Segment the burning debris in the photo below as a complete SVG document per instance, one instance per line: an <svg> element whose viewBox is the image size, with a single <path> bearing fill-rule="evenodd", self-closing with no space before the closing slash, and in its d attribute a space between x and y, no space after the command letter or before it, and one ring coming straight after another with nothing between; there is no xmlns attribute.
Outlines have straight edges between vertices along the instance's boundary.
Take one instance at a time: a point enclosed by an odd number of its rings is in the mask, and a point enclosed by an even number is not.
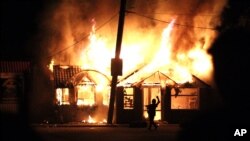
<svg viewBox="0 0 250 141"><path fill-rule="evenodd" d="M89 124L103 124L107 123L106 119L101 120L103 121L98 121L98 122L93 118L92 118L89 114L88 119L84 120L82 120L82 123Z"/></svg>

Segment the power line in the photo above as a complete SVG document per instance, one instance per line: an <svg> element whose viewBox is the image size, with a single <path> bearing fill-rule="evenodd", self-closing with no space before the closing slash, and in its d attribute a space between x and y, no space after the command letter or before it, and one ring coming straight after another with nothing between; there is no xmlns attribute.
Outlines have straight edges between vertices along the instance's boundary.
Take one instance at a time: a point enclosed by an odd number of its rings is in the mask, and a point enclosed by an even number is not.
<svg viewBox="0 0 250 141"><path fill-rule="evenodd" d="M90 34L88 34L84 36L80 39L71 45L53 54L47 57L50 58L51 58L51 57L61 53L67 50L72 47L73 47L79 43L86 38L89 37ZM170 23L171 22L162 20L147 16L143 15L133 11L130 11L126 10L127 13L135 14L135 15L149 19L160 22L166 23ZM190 25L186 25L175 23L173 24L175 25L185 27L198 28L203 29L216 30L215 28L203 27L199 27ZM117 12L116 14L112 16L112 17L97 28L96 27L96 31L97 31L107 24L108 23L115 17L119 14Z"/></svg>
<svg viewBox="0 0 250 141"><path fill-rule="evenodd" d="M134 14L138 16L142 17L156 21L166 23L171 23L168 21L160 20L155 18L143 15L136 12L130 11L125 11L128 13ZM173 24L175 25L185 27L197 28L202 29L216 30L216 28L202 27L190 25L186 25L175 23Z"/></svg>
<svg viewBox="0 0 250 141"><path fill-rule="evenodd" d="M73 47L79 43L86 38L89 37L90 33L88 33L88 34L84 36L80 39L71 45L51 55L47 57L50 58L65 51L66 50L67 50L72 47ZM97 31L107 24L108 23L115 17L119 14L117 13L114 15L109 19L97 28L96 27L96 31Z"/></svg>
<svg viewBox="0 0 250 141"><path fill-rule="evenodd" d="M171 12L173 13L169 12L159 12L157 13L149 14L145 13L145 15L154 15L152 14L157 15L171 15L186 16L195 16L208 17L215 16L219 16L221 15L216 13L212 14L197 14L199 15L192 13L177 13Z"/></svg>

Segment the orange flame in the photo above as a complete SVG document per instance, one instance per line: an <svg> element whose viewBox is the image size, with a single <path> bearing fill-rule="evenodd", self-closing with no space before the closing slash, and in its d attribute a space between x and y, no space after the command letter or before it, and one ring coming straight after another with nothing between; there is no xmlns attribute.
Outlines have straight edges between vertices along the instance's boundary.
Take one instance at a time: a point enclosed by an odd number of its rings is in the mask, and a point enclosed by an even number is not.
<svg viewBox="0 0 250 141"><path fill-rule="evenodd" d="M200 75L209 75L212 70L211 56L207 54L205 50L198 47L195 47L186 53L179 53L173 54L172 46L171 42L172 38L171 33L174 26L175 20L172 20L167 27L163 31L158 51L153 51L149 48L147 49L143 49L143 42L139 42L129 41L125 40L122 48L121 57L124 61L123 70L123 77L127 75L137 69L140 68L140 70L133 76L127 79L124 83L129 82L134 82L139 81L156 71L161 71L165 73L174 80L178 83L192 82L192 73ZM115 55L112 55L113 49L110 48L109 45L104 37L98 37L95 31L95 22L93 21L92 29L89 38L90 43L87 46L82 52L80 58L80 63L84 69L93 69L97 70L110 77L110 60ZM101 88L106 85L107 86L107 82L103 82L98 76L94 76L98 84L98 91L101 91ZM56 61L52 60L49 68L52 70L51 67ZM152 52L150 56L146 56L147 52ZM171 57L174 55L176 56L176 60ZM149 57L152 58L151 61L147 61ZM103 86L100 86L101 83ZM156 47L154 50L158 48ZM140 67L144 66L143 68Z"/></svg>

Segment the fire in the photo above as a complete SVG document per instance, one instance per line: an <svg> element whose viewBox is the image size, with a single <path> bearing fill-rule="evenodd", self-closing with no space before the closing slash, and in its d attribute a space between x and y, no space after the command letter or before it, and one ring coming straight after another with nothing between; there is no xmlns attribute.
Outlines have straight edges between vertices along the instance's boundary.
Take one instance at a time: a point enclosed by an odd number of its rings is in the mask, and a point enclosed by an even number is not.
<svg viewBox="0 0 250 141"><path fill-rule="evenodd" d="M83 123L94 124L98 124L96 123L101 124L107 123L106 119L104 119L101 121L97 122L94 118L89 115L87 120L82 120Z"/></svg>
<svg viewBox="0 0 250 141"><path fill-rule="evenodd" d="M131 2L128 11L133 11L126 14L124 28L122 44L120 57L123 59L123 75L118 77L119 85L125 86L133 83L140 82L156 72L162 72L172 80L159 80L158 84L162 87L175 84L175 82L180 84L193 81L192 76L194 75L211 84L212 83L211 76L213 69L211 56L207 52L210 46L217 35L216 31L212 29L217 26L220 22L217 15L209 16L205 13L220 13L226 1L215 2L211 1L193 2L186 3L173 1L163 2L155 2L153 7L141 8L146 5L143 0L139 1ZM98 11L96 7L91 7L91 1L88 3L81 1L64 1L59 3L57 9L53 9L53 13L49 16L48 23L53 23L47 26L53 30L48 30L49 36L46 36L50 53L54 55L48 67L53 73L53 66L58 64L66 66L73 65L81 66L82 70L94 70L101 73L89 72L80 73L86 78L77 77L82 81L73 86L76 92L74 99L79 107L92 107L99 106L98 114L103 112L108 107L110 97L111 63L111 58L114 58L117 30L117 17L108 20L112 14L117 12L116 8L110 8L110 4L98 4L99 8L102 12ZM65 88L58 88L56 91L56 97L60 104L70 104L71 99L69 98L72 90ZM89 115L88 119L82 121L95 124L95 119ZM98 23L93 19L91 19L91 25L89 22L89 16L96 16ZM97 121L101 121L100 117L95 115ZM160 119L161 115L157 115L157 119ZM164 14L165 12L171 14ZM86 83L87 81L92 83Z"/></svg>
<svg viewBox="0 0 250 141"><path fill-rule="evenodd" d="M83 123L96 123L96 121L89 115L87 120L82 120Z"/></svg>
<svg viewBox="0 0 250 141"><path fill-rule="evenodd" d="M120 79L132 73L136 70L142 71L142 68L146 67L144 73L138 74L134 80L138 80L147 75L147 72L158 70L164 71L168 75L172 75L171 78L181 83L189 81L191 74L198 75L199 78L210 78L213 70L211 63L211 58L206 52L217 35L214 27L220 24L219 16L228 1L224 0L218 2L206 0L201 2L191 1L188 4L181 1L155 2L153 6L147 7L149 3L142 1L129 2L128 10L133 12L127 13L125 18L124 33L121 50L121 58L123 58L123 75ZM95 69L110 77L110 61L114 56L114 52L117 28L117 17L111 18L110 15L117 13L118 3L111 1L99 1L98 5L89 1L63 1L54 6L55 9L48 9L44 24L48 29L48 36L44 36L49 48L50 53L54 55L49 67L52 72L52 64L72 65L81 65L83 69ZM89 19L94 17L98 20L99 27L94 19L91 20L92 26L89 23ZM198 45L200 39L204 39L202 46ZM88 40L82 38L90 32ZM99 78L96 78L98 85L104 82L98 82ZM166 28L166 23L169 23Z"/></svg>
<svg viewBox="0 0 250 141"><path fill-rule="evenodd" d="M183 52L178 52L174 54L173 50L173 46L171 42L173 37L171 35L175 22L174 18L167 26L167 27L163 29L158 51L152 51L152 49L144 47L144 43L139 40L139 42L130 41L131 39L127 40L130 42L124 42L122 48L121 57L124 61L123 70L124 77L135 70L139 68L140 69L136 75L130 78L125 82L134 82L138 81L152 73L159 70L165 73L178 83L192 82L192 74L203 76L211 75L212 69L211 57L207 54L205 49L202 49L198 47L195 47L185 53ZM110 61L113 56L114 49L111 49L105 37L100 37L96 32L96 24L94 20L93 21L92 29L89 36L89 44L82 50L80 58L78 64L80 63L83 69L94 69L99 71L105 74L110 77ZM108 85L107 82L104 82L96 76L95 80L97 81L98 85L98 91L101 91L103 87ZM52 70L51 66L57 62L51 59L50 70ZM147 54L151 52L152 52L148 58ZM157 49L158 47L154 48Z"/></svg>
<svg viewBox="0 0 250 141"><path fill-rule="evenodd" d="M155 56L154 60L152 62L153 66L157 68L157 67L161 67L165 65L168 65L170 63L171 51L171 46L172 48L170 40L171 39L170 34L171 36L171 32L173 28L175 20L172 20L168 26L164 29L162 33L162 37L161 42L160 49Z"/></svg>
<svg viewBox="0 0 250 141"><path fill-rule="evenodd" d="M188 57L192 59L193 60L194 60L192 68L192 70L198 74L203 74L201 73L208 74L212 71L213 68L212 63L211 59L212 60L211 56L207 54L208 53L204 50L202 50L198 48L194 49L189 52L188 53Z"/></svg>
<svg viewBox="0 0 250 141"><path fill-rule="evenodd" d="M187 61L191 60L186 60L187 58L185 54L177 54L180 60L185 61L185 63L183 63L184 65L178 63L178 60L173 60L172 57L172 53L171 34L172 30L174 27L175 20L173 19L165 29L163 29L160 47L154 56L154 58L146 65L131 77L124 81L123 85L125 85L125 83L130 83L137 82L137 81L149 76L150 75L154 72L159 71L161 71L165 73L178 83L192 82L192 74L190 73L191 69L186 65L185 64L191 64ZM125 57L124 61L126 61L133 66L135 60L128 61ZM208 58L203 57L204 61L208 62L209 65L209 60L205 60ZM199 56L193 59L200 60ZM163 81L159 83L163 84ZM129 53L132 55L134 54ZM126 50L126 48L123 49ZM203 55L202 53L201 56Z"/></svg>
<svg viewBox="0 0 250 141"><path fill-rule="evenodd" d="M89 114L89 117L87 121L89 123L96 123L96 122Z"/></svg>
<svg viewBox="0 0 250 141"><path fill-rule="evenodd" d="M95 99L93 94L92 93L92 89L93 89L92 85L85 85L83 86L77 86L78 90L78 96L77 105L86 105L93 106L95 103L94 99Z"/></svg>
<svg viewBox="0 0 250 141"><path fill-rule="evenodd" d="M92 30L90 34L89 39L90 42L86 49L82 51L80 59L82 68L87 69L95 69L100 71L101 72L107 72L109 67L110 61L111 56L112 58L111 52L107 47L107 45L104 38L99 37L99 39L97 36L95 32L95 23L93 19L94 24L92 26Z"/></svg>
<svg viewBox="0 0 250 141"><path fill-rule="evenodd" d="M53 58L48 66L49 69L52 73L53 71L54 61Z"/></svg>

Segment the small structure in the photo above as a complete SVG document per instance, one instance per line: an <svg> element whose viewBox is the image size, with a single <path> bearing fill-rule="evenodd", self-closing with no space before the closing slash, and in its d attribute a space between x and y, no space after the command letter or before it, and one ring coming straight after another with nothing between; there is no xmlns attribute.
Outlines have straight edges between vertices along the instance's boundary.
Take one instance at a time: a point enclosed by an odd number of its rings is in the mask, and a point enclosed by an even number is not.
<svg viewBox="0 0 250 141"><path fill-rule="evenodd" d="M104 115L108 108L108 92L104 90L102 91L98 91L98 83L95 77L98 77L99 81L101 79L109 79L105 75L95 70L85 70L78 66L70 66L54 65L53 69L53 73L55 93L54 97L55 101L54 103L55 107L56 121L59 122L95 122L92 120L102 121L106 118L106 114Z"/></svg>
<svg viewBox="0 0 250 141"><path fill-rule="evenodd" d="M125 123L138 122L145 121L148 116L146 110L146 105L150 104L152 99L157 96L161 99L161 104L157 107L156 112L156 116L155 120L167 121L169 123L179 123L183 121L187 120L193 116L193 115L201 110L206 109L208 103L206 101L211 91L211 87L197 77L193 75L193 83L178 84L173 80L163 73L158 71L138 82L127 84L123 84L117 87L116 112L116 119L117 123Z"/></svg>
<svg viewBox="0 0 250 141"><path fill-rule="evenodd" d="M0 61L0 113L13 114L18 114L22 105L19 103L22 102L27 96L29 83L32 81L30 81L31 75L31 63L28 61Z"/></svg>

